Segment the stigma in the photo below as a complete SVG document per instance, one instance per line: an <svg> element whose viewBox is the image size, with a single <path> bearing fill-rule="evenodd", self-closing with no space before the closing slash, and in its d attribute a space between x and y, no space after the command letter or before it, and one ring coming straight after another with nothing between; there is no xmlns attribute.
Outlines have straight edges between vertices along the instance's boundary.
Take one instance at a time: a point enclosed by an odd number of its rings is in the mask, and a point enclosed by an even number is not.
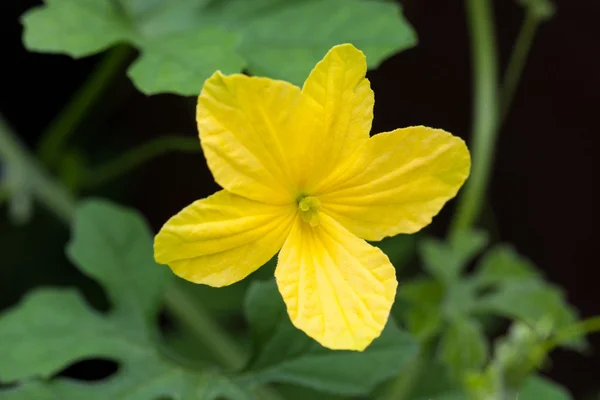
<svg viewBox="0 0 600 400"><path fill-rule="evenodd" d="M301 196L298 200L298 210L303 220L308 223L311 227L315 227L319 226L320 222L319 217L319 212L321 208L321 205L319 201L316 197L306 196Z"/></svg>

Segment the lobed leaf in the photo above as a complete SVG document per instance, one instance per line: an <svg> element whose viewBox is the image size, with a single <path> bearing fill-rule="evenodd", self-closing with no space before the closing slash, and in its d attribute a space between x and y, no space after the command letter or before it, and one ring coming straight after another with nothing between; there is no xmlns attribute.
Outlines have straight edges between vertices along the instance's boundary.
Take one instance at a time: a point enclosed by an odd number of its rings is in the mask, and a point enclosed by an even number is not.
<svg viewBox="0 0 600 400"><path fill-rule="evenodd" d="M157 311L159 298L167 278L166 269L154 263L152 256L152 237L146 223L138 213L103 201L90 200L80 204L76 213L72 238L68 253L81 270L104 285L112 302L112 310L107 314L102 314L90 308L74 290L44 289L33 292L21 303L0 317L0 381L7 383L19 380L25 382L16 388L0 392L1 398L50 400L75 399L103 400L107 399L138 400L165 398L213 400L223 397L234 400L246 400L250 398L245 389L229 378L214 372L184 368L167 359L155 344L151 318ZM115 360L120 366L118 373L98 383L86 383L62 378L40 381L35 378L49 378L76 361L99 357Z"/></svg>
<svg viewBox="0 0 600 400"><path fill-rule="evenodd" d="M399 6L389 2L361 0L233 0L215 2L207 0L154 0L147 2L136 0L45 0L45 5L31 9L21 18L25 28L23 40L28 50L68 54L74 57L82 57L100 52L118 43L127 43L139 48L141 56L129 70L129 75L140 90L148 94L170 92L185 95L197 95L204 81L217 69L225 73L235 73L246 67L253 73L287 80L300 85L310 70L333 45L348 42L354 43L367 54L370 67L374 67L394 53L416 45L416 35L401 13Z"/></svg>
<svg viewBox="0 0 600 400"><path fill-rule="evenodd" d="M90 308L76 291L69 289L41 289L31 293L16 307L0 315L0 382L11 382L33 376L48 378L73 362L84 358L101 356L112 357L117 356L124 351L133 351L139 347L138 343L121 337L117 326L106 320L103 315Z"/></svg>

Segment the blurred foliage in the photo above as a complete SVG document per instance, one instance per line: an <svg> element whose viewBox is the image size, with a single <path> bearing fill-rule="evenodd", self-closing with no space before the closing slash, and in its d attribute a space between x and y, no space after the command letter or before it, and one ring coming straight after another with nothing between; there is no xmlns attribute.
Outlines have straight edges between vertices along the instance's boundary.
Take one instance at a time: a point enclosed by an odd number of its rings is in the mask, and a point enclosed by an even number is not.
<svg viewBox="0 0 600 400"><path fill-rule="evenodd" d="M179 365L161 343L155 321L164 288L171 275L165 267L157 265L152 258L152 236L144 220L137 212L120 207L103 200L87 200L78 207L73 227L73 234L67 253L80 270L103 285L111 302L111 309L106 315L90 307L77 291L70 289L40 289L32 292L17 306L0 316L0 380L5 383L24 381L28 382L3 394L13 399L31 396L41 399L89 398L149 399L161 397L214 399L222 395L234 400L251 398L243 388L269 382L286 382L310 387L322 391L349 395L368 394L376 385L397 374L417 355L417 342L390 321L382 335L363 353L344 351L332 352L322 347L292 326L273 280L266 282L257 281L248 289L245 306L247 318L253 330L254 350L250 361L244 370L228 377L211 367ZM120 366L118 373L101 383L87 384L63 378L48 379L75 362L98 357L117 361Z"/></svg>
<svg viewBox="0 0 600 400"><path fill-rule="evenodd" d="M448 379L438 379L441 388L435 398L436 387L416 388L414 393L424 390L423 398L443 399L464 398L470 394L473 399L491 399L504 398L505 384L510 381L511 390L519 393L522 400L530 392L534 395L537 390L552 390L538 380L528 385L527 377L542 367L546 356L543 345L545 340L561 330L574 325L578 315L566 301L560 289L545 281L532 263L519 255L509 246L501 244L493 246L477 261L473 272L465 275L471 262L487 245L487 236L481 231L463 231L446 242L430 238L423 239L419 245L424 269L432 276L420 276L400 284L398 292L399 310L396 314L429 351L440 376ZM507 339L496 347L495 356L491 361L486 329L493 329L498 326L497 316L517 320ZM560 344L579 349L584 348L585 342L577 334ZM537 335L529 327L544 325L544 334Z"/></svg>
<svg viewBox="0 0 600 400"><path fill-rule="evenodd" d="M34 215L33 200L41 200L64 221L72 223L71 238L66 250L68 258L88 279L46 280L51 283L77 284L80 289L49 287L31 289L18 304L0 314L0 387L0 398L9 400L118 399L122 400L211 399L247 400L377 398L383 400L571 400L567 390L538 374L547 364L548 353L559 345L578 350L586 349L585 334L600 329L600 318L577 323L578 316L559 287L544 280L538 268L507 244L489 244L485 231L458 230L444 240L405 234L374 243L386 253L402 277L409 274L405 268L418 252L422 266L417 276L401 279L393 314L382 334L363 352L326 350L292 325L273 279L275 258L246 280L226 288L216 289L180 281L152 259L152 234L141 214L104 200L86 200L75 206L66 189L89 188L111 179L167 150L190 151L189 141L163 137L95 169L87 168L84 153L60 151L72 127L93 103L109 74L101 74L81 107L48 135L49 153L60 158L60 185L50 184L52 179L22 147L10 141L13 151L1 148L0 206L6 200L11 221L16 224L32 223L2 240L25 263L43 263L48 252L64 239L61 233L44 238L58 229L39 230L36 225L47 224L46 216ZM311 67L332 45L350 41L365 51L371 68L393 53L416 45L416 35L396 4L382 0L45 0L43 5L26 12L22 19L25 27L24 42L28 50L84 57L123 43L136 47L141 55L127 71L138 88L146 94L164 92L196 96L204 80L218 68L226 73L245 71L301 84ZM100 359L114 361L119 367L112 375L92 383L66 376L65 370L83 361ZM550 17L555 10L548 0L519 0L529 14L540 20ZM2 280L16 272L13 267L0 270ZM31 242L40 242L36 252L23 252ZM168 295L174 291L181 296L176 302ZM0 119L0 136L8 129ZM223 362L223 346L230 362ZM10 288L13 297L21 288Z"/></svg>
<svg viewBox="0 0 600 400"><path fill-rule="evenodd" d="M283 79L300 85L317 61L334 45L346 42L354 43L365 52L372 68L392 54L416 45L416 35L406 20L402 17L400 7L390 2L363 0L155 0L150 1L130 0L45 0L46 5L29 10L23 17L25 46L31 51L63 53L76 57L88 56L107 49L119 43L128 43L139 49L141 54L129 70L129 75L139 89L147 94L169 92L184 95L197 95L204 81L217 69L225 73L234 73L246 68L252 73Z"/></svg>
<svg viewBox="0 0 600 400"><path fill-rule="evenodd" d="M396 375L410 362L414 360L418 350L418 345L412 337L398 328L393 320L389 321L381 336L363 352L347 351L332 351L324 348L293 326L288 316L283 302L274 281L256 282L250 288L247 294L245 308L255 341L255 352L247 368L250 372L250 379L262 382L285 382L308 386L321 391L346 395L366 395L378 384Z"/></svg>

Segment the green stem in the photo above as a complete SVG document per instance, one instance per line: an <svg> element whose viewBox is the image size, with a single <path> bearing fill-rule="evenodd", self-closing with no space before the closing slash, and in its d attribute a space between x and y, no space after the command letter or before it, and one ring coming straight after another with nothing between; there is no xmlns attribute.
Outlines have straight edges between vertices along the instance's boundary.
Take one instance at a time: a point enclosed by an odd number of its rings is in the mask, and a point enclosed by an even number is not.
<svg viewBox="0 0 600 400"><path fill-rule="evenodd" d="M168 286L165 296L166 305L171 312L191 330L200 341L208 344L213 354L222 365L227 368L234 371L239 370L245 365L247 358L244 351L227 335L223 332L206 311L191 301L185 290L175 284ZM254 388L258 399L265 400L282 400L280 393L264 385Z"/></svg>
<svg viewBox="0 0 600 400"><path fill-rule="evenodd" d="M52 179L37 161L18 140L4 119L0 115L0 158L4 163L5 173L11 174L11 170L19 170L24 180L18 184L26 185L27 189L45 206L65 222L70 222L75 210L74 200L63 186Z"/></svg>
<svg viewBox="0 0 600 400"><path fill-rule="evenodd" d="M85 184L89 187L99 186L113 179L124 175L127 171L135 168L147 161L157 156L173 151L196 153L201 152L201 148L198 139L194 138L179 136L169 136L155 139L129 151L106 163L91 170L85 180Z"/></svg>
<svg viewBox="0 0 600 400"><path fill-rule="evenodd" d="M528 9L512 53L504 76L500 95L501 103L501 114L500 121L504 121L509 110L513 99L523 70L537 29L541 21L539 14L532 10Z"/></svg>
<svg viewBox="0 0 600 400"><path fill-rule="evenodd" d="M55 166L62 154L68 138L76 129L88 112L95 104L107 85L117 74L121 72L124 65L130 61L131 49L123 44L111 50L104 58L86 82L70 100L65 108L41 136L38 152L41 161L48 166Z"/></svg>
<svg viewBox="0 0 600 400"><path fill-rule="evenodd" d="M466 6L468 17L473 61L474 85L472 143L471 147L472 155L472 164L471 175L459 197L456 214L450 229L451 234L470 228L479 216L483 203L491 170L494 149L498 128L498 87L497 58L491 5L489 0L466 0Z"/></svg>
<svg viewBox="0 0 600 400"><path fill-rule="evenodd" d="M596 316L574 324L559 331L549 340L542 344L543 351L548 352L560 345L570 340L584 336L586 336L591 333L600 332L600 316Z"/></svg>
<svg viewBox="0 0 600 400"><path fill-rule="evenodd" d="M221 364L229 369L234 370L240 369L246 361L244 353L230 337L224 334L221 328L215 323L207 312L192 301L185 291L173 284L168 287L165 296L166 305L171 312L180 320L188 326L191 330L203 343L207 343L213 354Z"/></svg>

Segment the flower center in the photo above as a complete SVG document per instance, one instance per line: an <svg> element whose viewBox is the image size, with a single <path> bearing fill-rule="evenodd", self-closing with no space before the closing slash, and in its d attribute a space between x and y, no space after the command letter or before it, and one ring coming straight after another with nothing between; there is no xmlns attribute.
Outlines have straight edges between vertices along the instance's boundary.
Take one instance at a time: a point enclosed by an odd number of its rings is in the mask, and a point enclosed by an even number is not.
<svg viewBox="0 0 600 400"><path fill-rule="evenodd" d="M308 223L312 227L316 227L320 225L319 216L319 211L321 207L319 200L317 198L308 196L301 196L298 200L298 209L303 220Z"/></svg>

